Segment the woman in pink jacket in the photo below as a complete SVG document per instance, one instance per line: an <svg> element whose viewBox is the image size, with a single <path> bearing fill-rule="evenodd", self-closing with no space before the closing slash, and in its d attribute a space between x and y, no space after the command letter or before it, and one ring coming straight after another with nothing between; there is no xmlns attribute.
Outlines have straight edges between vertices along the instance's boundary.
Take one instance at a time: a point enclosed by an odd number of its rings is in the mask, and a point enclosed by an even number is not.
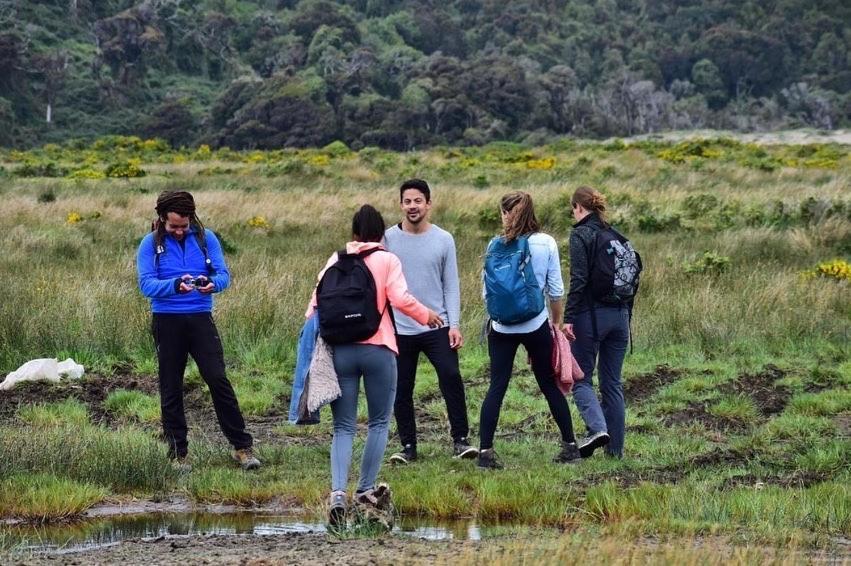
<svg viewBox="0 0 851 566"><path fill-rule="evenodd" d="M364 341L333 345L334 364L342 395L331 403L334 430L331 451L332 492L330 496L329 522L332 526L345 525L347 506L346 491L354 437L356 431L359 382L362 375L368 408L368 433L361 464L360 477L354 499L357 504L369 506L383 506L389 502L389 494L386 486L375 486L376 480L387 444L389 422L393 409L397 384L396 356L398 352L394 327L387 303L419 322L436 328L443 324L439 315L416 300L408 291L400 261L395 255L384 250L381 243L385 230L385 223L380 213L371 205L363 205L354 215L352 223L353 240L346 244L346 254L360 254L374 248L380 250L364 256L363 260L373 277L375 284L377 306L381 316L378 331ZM337 262L338 254L334 253L318 276L320 280L327 269ZM315 290L307 312L309 317L318 303Z"/></svg>

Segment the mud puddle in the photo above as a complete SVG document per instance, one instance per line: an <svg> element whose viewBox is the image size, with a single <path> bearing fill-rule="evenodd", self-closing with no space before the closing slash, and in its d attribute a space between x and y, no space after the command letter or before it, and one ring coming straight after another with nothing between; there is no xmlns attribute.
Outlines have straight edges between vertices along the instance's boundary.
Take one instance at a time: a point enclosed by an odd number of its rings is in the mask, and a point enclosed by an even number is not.
<svg viewBox="0 0 851 566"><path fill-rule="evenodd" d="M153 543L167 541L184 544L189 540L212 537L260 537L280 535L319 535L327 533L326 526L313 515L281 515L250 512L224 513L189 513L153 513L104 517L72 524L44 526L22 525L8 525L0 527L0 538L8 549L26 553L71 554L104 549L126 541ZM490 529L501 528L497 526L480 526L472 520L429 522L426 518L401 518L391 533L398 537L432 541L478 541Z"/></svg>

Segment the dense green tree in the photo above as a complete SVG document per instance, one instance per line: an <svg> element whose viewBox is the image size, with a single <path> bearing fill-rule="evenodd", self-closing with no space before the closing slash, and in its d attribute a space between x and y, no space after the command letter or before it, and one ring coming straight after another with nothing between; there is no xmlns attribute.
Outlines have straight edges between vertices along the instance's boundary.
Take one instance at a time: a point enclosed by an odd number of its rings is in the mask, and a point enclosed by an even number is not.
<svg viewBox="0 0 851 566"><path fill-rule="evenodd" d="M197 121L190 108L190 102L186 99L168 98L156 107L144 126L144 132L147 137L164 139L174 147L191 144L197 135Z"/></svg>
<svg viewBox="0 0 851 566"><path fill-rule="evenodd" d="M696 63L691 71L692 82L705 99L711 108L719 108L725 104L728 98L727 92L720 72L717 66L711 61L707 59L702 59Z"/></svg>
<svg viewBox="0 0 851 566"><path fill-rule="evenodd" d="M0 95L3 99L4 143L30 144L109 133L161 134L177 145L201 140L238 147L267 147L316 144L339 138L354 147L374 144L403 149L441 143L485 143L492 140L543 140L554 134L605 136L690 127L772 128L798 124L835 127L851 125L851 4L837 0L815 3L805 0L744 1L580 0L259 0L45 0L38 2L0 0ZM176 103L191 95L191 105Z"/></svg>

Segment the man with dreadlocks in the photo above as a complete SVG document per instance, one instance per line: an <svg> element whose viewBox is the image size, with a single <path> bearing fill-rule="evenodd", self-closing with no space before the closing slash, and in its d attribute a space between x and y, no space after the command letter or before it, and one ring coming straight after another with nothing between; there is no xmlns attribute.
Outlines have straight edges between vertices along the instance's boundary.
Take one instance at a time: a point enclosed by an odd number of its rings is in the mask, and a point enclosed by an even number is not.
<svg viewBox="0 0 851 566"><path fill-rule="evenodd" d="M154 222L152 232L143 238L137 254L138 281L141 292L152 301L152 331L158 355L162 422L164 436L169 446L169 457L182 469L189 469L187 431L183 400L183 378L188 355L192 356L210 390L220 427L234 449L233 458L245 469L258 469L261 464L252 452L253 438L247 431L234 391L226 376L222 344L211 314L213 303L212 294L228 288L230 278L219 241L213 232L204 228L197 216L193 196L186 191L167 191L160 194L156 204L157 218Z"/></svg>

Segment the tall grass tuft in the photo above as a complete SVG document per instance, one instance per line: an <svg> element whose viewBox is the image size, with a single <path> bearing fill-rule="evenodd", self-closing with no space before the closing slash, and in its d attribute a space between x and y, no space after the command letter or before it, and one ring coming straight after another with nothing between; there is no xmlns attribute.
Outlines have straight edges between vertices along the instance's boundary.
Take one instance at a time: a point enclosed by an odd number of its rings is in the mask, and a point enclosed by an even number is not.
<svg viewBox="0 0 851 566"><path fill-rule="evenodd" d="M153 492L163 492L172 488L177 476L166 457L164 446L145 432L130 428L112 431L99 427L59 427L44 429L19 427L15 428L0 428L0 477L41 472L109 487L118 492L141 490Z"/></svg>
<svg viewBox="0 0 851 566"><path fill-rule="evenodd" d="M103 487L46 474L17 474L0 480L0 517L12 517L33 522L43 522L63 519L76 516L108 496L109 490Z"/></svg>

